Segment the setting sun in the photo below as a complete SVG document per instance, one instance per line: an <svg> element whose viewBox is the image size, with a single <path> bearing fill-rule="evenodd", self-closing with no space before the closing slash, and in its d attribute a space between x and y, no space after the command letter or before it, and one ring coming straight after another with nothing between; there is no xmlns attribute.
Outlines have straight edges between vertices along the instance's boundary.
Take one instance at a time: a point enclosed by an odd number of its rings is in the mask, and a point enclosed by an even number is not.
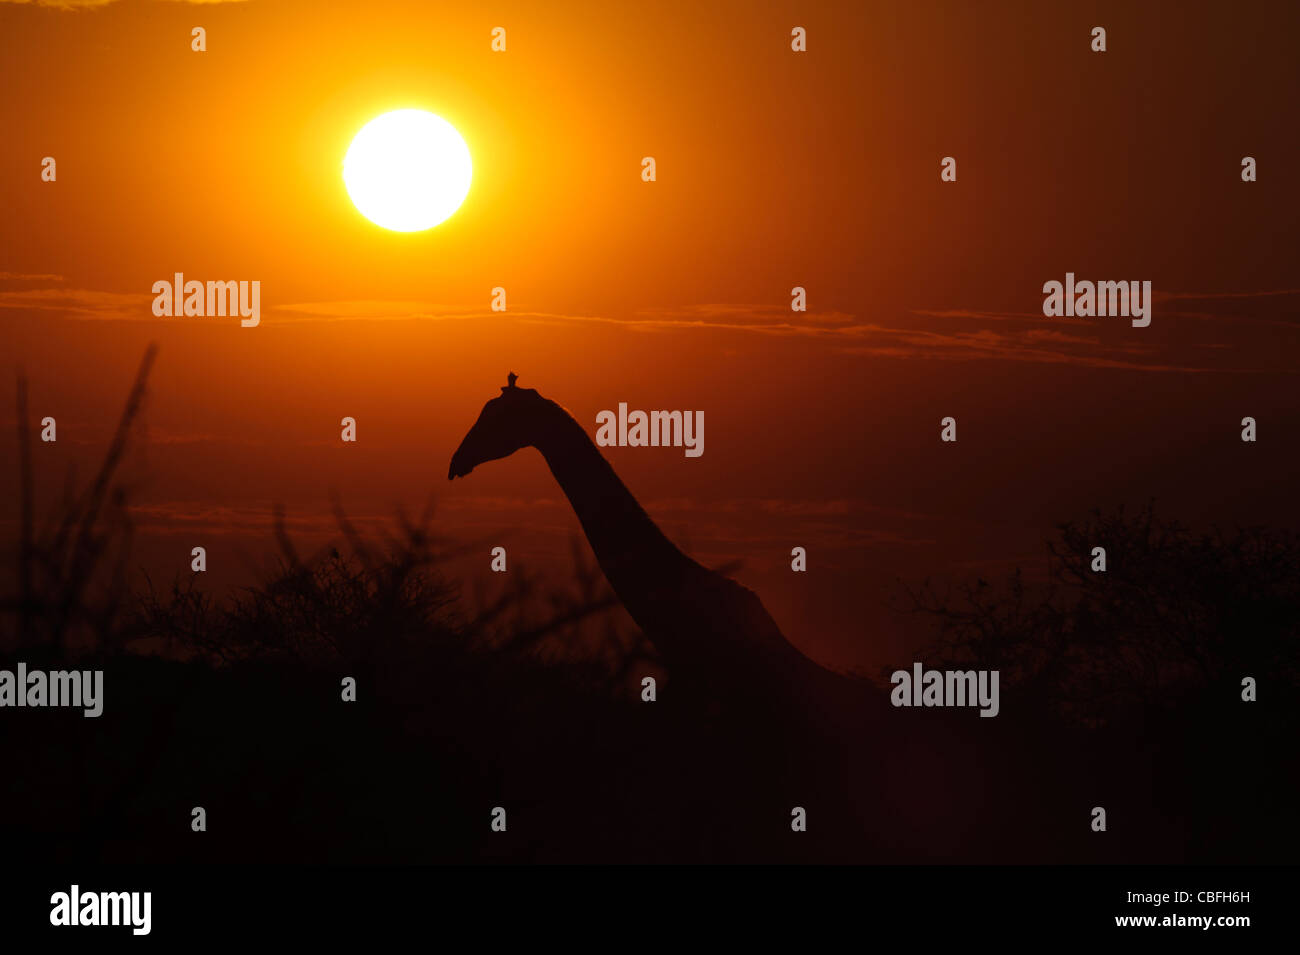
<svg viewBox="0 0 1300 955"><path fill-rule="evenodd" d="M449 218L462 204L470 188L472 165L468 146L453 126L438 116L422 110L406 109L385 113L365 125L354 138L342 163L344 183L354 204L367 219L384 228L403 233L430 229Z"/></svg>

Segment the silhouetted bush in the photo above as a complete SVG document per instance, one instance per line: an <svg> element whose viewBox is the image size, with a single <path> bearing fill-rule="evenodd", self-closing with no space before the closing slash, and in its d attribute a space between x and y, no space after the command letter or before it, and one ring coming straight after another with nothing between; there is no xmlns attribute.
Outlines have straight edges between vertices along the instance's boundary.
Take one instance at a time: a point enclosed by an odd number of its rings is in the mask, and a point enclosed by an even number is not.
<svg viewBox="0 0 1300 955"><path fill-rule="evenodd" d="M974 664L1001 669L1004 685L1071 720L1091 725L1149 709L1174 709L1210 694L1238 700L1243 678L1249 676L1266 685L1270 694L1295 694L1300 685L1300 536L1289 530L1260 527L1195 534L1177 521L1158 518L1151 503L1135 514L1093 512L1085 521L1058 525L1059 538L1049 544L1049 584L1030 588L1018 569L1001 589L981 579L940 596L929 584L907 593L913 608L937 618L941 633L933 653L948 665ZM1094 547L1105 547L1106 571L1092 571Z"/></svg>

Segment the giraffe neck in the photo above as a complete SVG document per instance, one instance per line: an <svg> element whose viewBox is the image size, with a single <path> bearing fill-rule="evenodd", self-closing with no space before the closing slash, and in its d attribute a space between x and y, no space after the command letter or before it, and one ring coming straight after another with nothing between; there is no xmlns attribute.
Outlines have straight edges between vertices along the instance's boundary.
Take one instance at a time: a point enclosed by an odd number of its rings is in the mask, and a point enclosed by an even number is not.
<svg viewBox="0 0 1300 955"><path fill-rule="evenodd" d="M583 428L560 406L548 401L532 443L540 451L574 509L601 568L618 598L679 679L708 687L727 685L734 702L738 684L764 706L778 698L798 701L800 708L828 707L843 694L842 681L803 654L786 640L755 594L686 556L668 539L631 494Z"/></svg>
<svg viewBox="0 0 1300 955"><path fill-rule="evenodd" d="M681 552L665 535L635 499L581 425L561 407L550 402L552 409L534 442L575 511L604 574L633 619L652 640L663 640L665 632L681 626L683 604L689 601L689 584L710 572Z"/></svg>

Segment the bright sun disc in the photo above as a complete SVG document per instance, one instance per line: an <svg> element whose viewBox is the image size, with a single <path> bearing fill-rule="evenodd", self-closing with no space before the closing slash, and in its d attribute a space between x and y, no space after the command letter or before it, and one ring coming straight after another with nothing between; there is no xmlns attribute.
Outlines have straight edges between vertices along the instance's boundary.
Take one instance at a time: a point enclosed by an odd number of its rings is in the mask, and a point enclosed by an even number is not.
<svg viewBox="0 0 1300 955"><path fill-rule="evenodd" d="M473 169L468 146L453 126L434 114L418 109L403 109L380 115L365 125L354 138L343 161L343 179L350 198L364 216L381 227L400 232L413 232L428 229L446 220L459 208L469 191Z"/></svg>

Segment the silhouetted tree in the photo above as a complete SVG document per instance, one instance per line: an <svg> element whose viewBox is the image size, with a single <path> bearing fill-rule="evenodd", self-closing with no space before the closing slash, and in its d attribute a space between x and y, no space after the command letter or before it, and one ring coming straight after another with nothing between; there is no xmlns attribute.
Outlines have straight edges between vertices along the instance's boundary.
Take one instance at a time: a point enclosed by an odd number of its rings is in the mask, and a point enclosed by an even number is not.
<svg viewBox="0 0 1300 955"><path fill-rule="evenodd" d="M1253 676L1273 694L1294 693L1300 683L1300 536L1288 529L1256 527L1195 533L1176 521L1158 518L1151 503L1134 514L1093 512L1086 520L1058 525L1058 538L1049 544L1049 582L1031 587L1018 569L1001 588L981 579L941 594L929 584L905 591L910 608L937 618L941 635L931 652L946 666L971 665L1001 669L1003 685L1026 700L1035 700L1070 719L1093 725L1144 709L1171 709L1211 696L1238 700L1242 677ZM1092 571L1094 547L1106 548L1106 571Z"/></svg>

